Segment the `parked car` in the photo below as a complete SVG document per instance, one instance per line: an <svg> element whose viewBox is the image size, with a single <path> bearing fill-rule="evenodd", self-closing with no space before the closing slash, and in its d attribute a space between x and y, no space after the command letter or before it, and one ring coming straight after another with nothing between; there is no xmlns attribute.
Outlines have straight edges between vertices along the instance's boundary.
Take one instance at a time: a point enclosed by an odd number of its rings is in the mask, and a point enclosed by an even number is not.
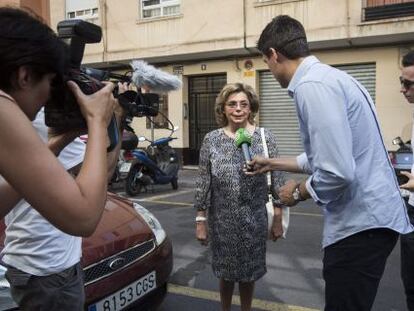
<svg viewBox="0 0 414 311"><path fill-rule="evenodd" d="M407 177L401 174L401 171L406 171L410 172L412 167L413 161L413 154L411 146L411 142L409 141L405 143L403 141L399 136L393 139L392 143L400 147L395 151L389 151L388 153L392 164L394 168L397 179L399 185L406 183L409 179ZM404 198L408 198L410 192L401 188L401 193Z"/></svg>
<svg viewBox="0 0 414 311"><path fill-rule="evenodd" d="M127 199L114 194L108 193L108 198L103 216L96 230L92 236L83 240L82 248L83 252L82 263L84 274L86 299L85 310L92 311L117 311L132 307L139 307L139 310L155 309L162 302L167 290L167 282L172 269L172 244L156 217L142 206ZM6 268L0 264L0 310L14 310L16 306L11 297L8 283L4 276ZM3 221L0 225L0 247L4 246L5 226Z"/></svg>

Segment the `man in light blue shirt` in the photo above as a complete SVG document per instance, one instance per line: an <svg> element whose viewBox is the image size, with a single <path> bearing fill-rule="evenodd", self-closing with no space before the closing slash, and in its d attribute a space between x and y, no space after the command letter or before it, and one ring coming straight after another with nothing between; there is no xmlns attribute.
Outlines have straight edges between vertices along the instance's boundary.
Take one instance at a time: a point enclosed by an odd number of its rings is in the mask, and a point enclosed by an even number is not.
<svg viewBox="0 0 414 311"><path fill-rule="evenodd" d="M288 88L289 95L294 99L299 121L301 137L306 152L296 158L278 159L255 158L250 164L253 168L252 174L262 173L271 170L285 170L295 172L306 172L311 175L305 182L288 181L281 189L279 196L283 203L291 206L310 197L322 207L324 216L323 245L324 249L323 274L326 283L325 294L325 311L356 310L362 311L370 310L374 301L380 279L384 271L386 260L394 247L400 233L409 233L412 229L381 134L373 102L365 88L349 75L337 69L321 63L318 59L310 54L303 25L288 16L278 16L271 21L263 31L258 42L258 49L262 52L264 60L275 77L284 88Z"/></svg>

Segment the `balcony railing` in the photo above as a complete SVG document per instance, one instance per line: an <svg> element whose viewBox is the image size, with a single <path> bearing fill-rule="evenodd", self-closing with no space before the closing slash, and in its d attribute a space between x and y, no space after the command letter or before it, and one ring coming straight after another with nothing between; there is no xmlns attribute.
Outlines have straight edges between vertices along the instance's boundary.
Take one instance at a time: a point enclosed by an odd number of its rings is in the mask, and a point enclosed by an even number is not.
<svg viewBox="0 0 414 311"><path fill-rule="evenodd" d="M414 16L414 0L363 0L363 21L369 21L385 19L410 16Z"/></svg>

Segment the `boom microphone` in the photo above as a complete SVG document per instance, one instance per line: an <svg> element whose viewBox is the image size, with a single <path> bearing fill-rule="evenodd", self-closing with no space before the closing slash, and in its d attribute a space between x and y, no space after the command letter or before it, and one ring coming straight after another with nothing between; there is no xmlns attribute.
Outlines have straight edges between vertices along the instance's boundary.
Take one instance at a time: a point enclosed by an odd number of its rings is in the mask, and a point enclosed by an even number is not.
<svg viewBox="0 0 414 311"><path fill-rule="evenodd" d="M153 66L148 64L141 60L133 60L130 65L133 69L133 74L131 79L134 84L138 87L148 87L151 91L166 92L179 89L182 85L181 80L174 75L168 73L164 71L157 69Z"/></svg>
<svg viewBox="0 0 414 311"><path fill-rule="evenodd" d="M246 162L253 160L250 154L249 147L251 144L251 134L244 128L240 128L236 131L235 142L236 146L242 149L244 158Z"/></svg>

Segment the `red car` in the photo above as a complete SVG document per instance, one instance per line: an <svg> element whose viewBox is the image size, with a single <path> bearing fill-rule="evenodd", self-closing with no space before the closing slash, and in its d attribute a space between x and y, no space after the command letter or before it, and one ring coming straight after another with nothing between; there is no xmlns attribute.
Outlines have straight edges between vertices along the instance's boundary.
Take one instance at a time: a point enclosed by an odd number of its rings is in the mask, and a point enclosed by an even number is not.
<svg viewBox="0 0 414 311"><path fill-rule="evenodd" d="M154 309L161 303L166 292L168 279L172 269L172 244L159 222L154 215L140 205L114 194L108 193L107 204L102 218L94 234L90 237L83 240L83 253L82 262L84 274L86 298L85 310L92 311L117 311L132 307L139 307L139 310ZM0 265L0 310L11 310L16 307L10 295L8 283L4 276L5 268ZM0 240L2 246L4 242L4 222L0 226Z"/></svg>

